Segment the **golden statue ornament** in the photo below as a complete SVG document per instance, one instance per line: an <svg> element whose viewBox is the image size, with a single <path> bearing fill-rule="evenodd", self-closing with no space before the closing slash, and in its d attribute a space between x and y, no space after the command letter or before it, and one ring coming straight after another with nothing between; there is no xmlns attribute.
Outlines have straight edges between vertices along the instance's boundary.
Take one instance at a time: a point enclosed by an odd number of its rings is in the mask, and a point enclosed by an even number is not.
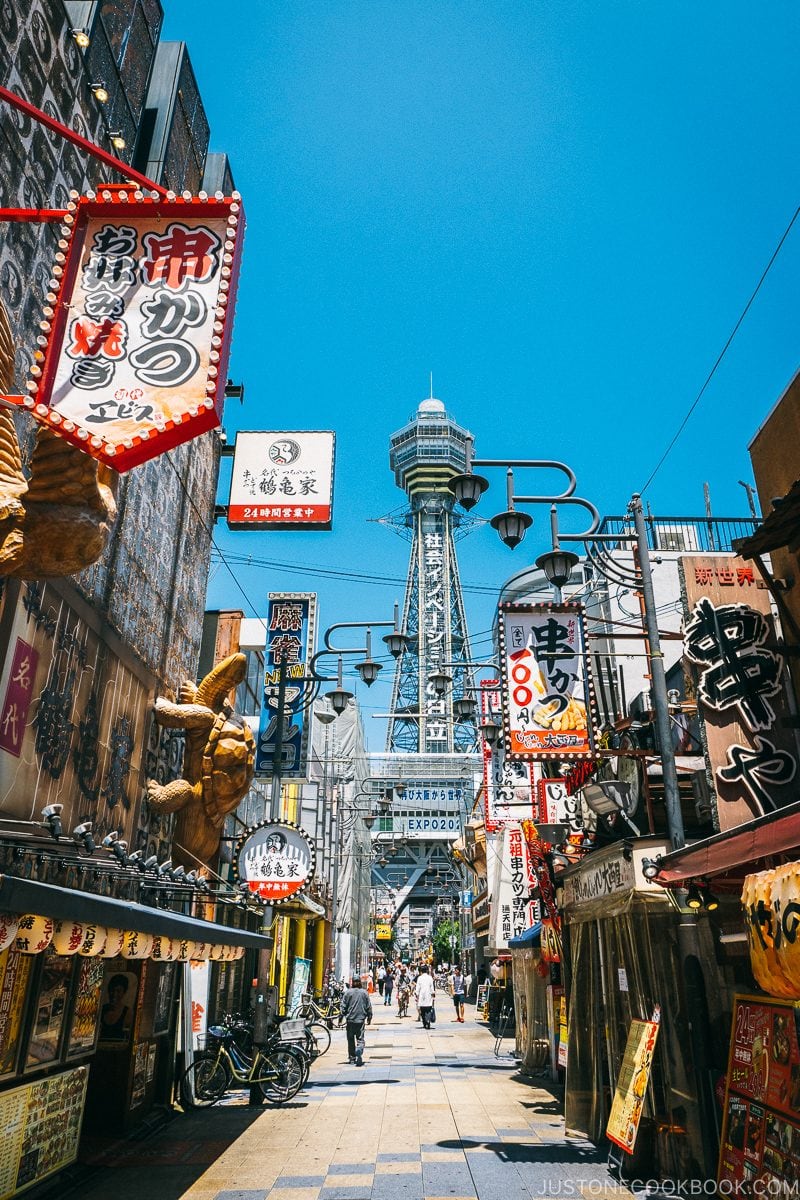
<svg viewBox="0 0 800 1200"><path fill-rule="evenodd" d="M250 788L255 766L255 739L245 720L234 711L228 695L245 678L247 663L244 653L235 653L224 659L196 686L189 681L182 683L176 703L159 697L154 708L156 721L163 727L186 729L184 777L163 785L154 780L147 781L148 798L153 810L162 813L178 813L173 839L172 860L188 869L209 866L217 853L225 817L235 810Z"/></svg>
<svg viewBox="0 0 800 1200"><path fill-rule="evenodd" d="M24 473L13 415L11 409L0 406L0 575L28 579L71 575L98 561L106 545L117 517L115 491L118 474L54 434L49 428L40 425L29 465L29 480ZM6 311L0 302L0 395L13 392L14 368L14 343Z"/></svg>

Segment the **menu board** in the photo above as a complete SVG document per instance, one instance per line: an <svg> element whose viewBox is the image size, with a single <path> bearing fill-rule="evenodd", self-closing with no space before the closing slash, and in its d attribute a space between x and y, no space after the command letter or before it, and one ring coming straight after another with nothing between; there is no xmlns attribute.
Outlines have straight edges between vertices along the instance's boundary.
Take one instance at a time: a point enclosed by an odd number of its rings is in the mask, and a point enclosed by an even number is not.
<svg viewBox="0 0 800 1200"><path fill-rule="evenodd" d="M778 1194L784 1184L800 1182L800 1008L791 1002L768 998L743 996L735 998L718 1178L742 1185L745 1194Z"/></svg>
<svg viewBox="0 0 800 1200"><path fill-rule="evenodd" d="M15 1070L18 1050L22 1032L29 983L34 956L18 954L13 948L0 953L0 1077L12 1074ZM0 1120L0 1129L5 1127Z"/></svg>
<svg viewBox="0 0 800 1200"><path fill-rule="evenodd" d="M7 1200L19 1191L36 1183L74 1161L76 1159L89 1068L82 1066L61 1074L21 1086L0 1094L0 1126L3 1130L3 1137L0 1141L0 1200Z"/></svg>
<svg viewBox="0 0 800 1200"><path fill-rule="evenodd" d="M30 1034L25 1064L28 1070L54 1061L58 1058L61 1034L66 1016L74 958L57 955L50 947L41 955L41 971L37 998L33 1006L34 1016L33 1027Z"/></svg>
<svg viewBox="0 0 800 1200"><path fill-rule="evenodd" d="M87 956L80 960L75 998L68 1041L67 1057L72 1058L93 1050L97 1037L102 987L104 975L104 963L102 959Z"/></svg>
<svg viewBox="0 0 800 1200"><path fill-rule="evenodd" d="M608 1139L629 1153L633 1152L637 1136L650 1074L659 1026L659 1022L634 1019L631 1024L615 1091L606 1131Z"/></svg>

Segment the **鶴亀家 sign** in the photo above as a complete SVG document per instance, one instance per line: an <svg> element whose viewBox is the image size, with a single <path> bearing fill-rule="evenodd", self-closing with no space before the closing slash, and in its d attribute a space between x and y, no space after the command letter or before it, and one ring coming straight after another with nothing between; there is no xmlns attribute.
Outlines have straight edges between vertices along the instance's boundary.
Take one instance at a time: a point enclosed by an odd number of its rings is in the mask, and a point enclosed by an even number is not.
<svg viewBox="0 0 800 1200"><path fill-rule="evenodd" d="M95 458L122 472L219 425L221 418L244 222L239 196L162 196L115 184L72 201L64 220L39 338L23 403L36 419Z"/></svg>
<svg viewBox="0 0 800 1200"><path fill-rule="evenodd" d="M590 678L587 669L582 608L578 605L566 603L559 605L501 605L499 626L502 675L502 709L507 752L512 759L553 759L586 758L593 756L592 697Z"/></svg>
<svg viewBox="0 0 800 1200"><path fill-rule="evenodd" d="M315 866L315 849L312 841L302 829L292 823L266 821L244 833L237 844L234 860L234 869L238 881L269 904L281 904L304 891L313 877Z"/></svg>
<svg viewBox="0 0 800 1200"><path fill-rule="evenodd" d="M237 433L227 518L229 527L236 529L259 527L278 529L306 528L320 530L330 529L332 522L335 434L329 431L252 432Z"/></svg>

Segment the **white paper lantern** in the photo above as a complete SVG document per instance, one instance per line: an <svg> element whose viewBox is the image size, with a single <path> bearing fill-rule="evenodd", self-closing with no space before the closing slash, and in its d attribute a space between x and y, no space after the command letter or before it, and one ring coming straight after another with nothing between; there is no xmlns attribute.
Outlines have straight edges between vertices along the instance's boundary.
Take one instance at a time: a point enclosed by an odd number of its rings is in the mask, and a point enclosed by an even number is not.
<svg viewBox="0 0 800 1200"><path fill-rule="evenodd" d="M146 934L136 931L126 931L123 942L122 956L127 959L143 959L149 957L153 947L153 935Z"/></svg>
<svg viewBox="0 0 800 1200"><path fill-rule="evenodd" d="M178 957L178 943L171 938L164 935L155 935L153 938L153 944L151 954L152 959L158 961L172 961Z"/></svg>
<svg viewBox="0 0 800 1200"><path fill-rule="evenodd" d="M69 920L55 922L53 935L51 944L58 955L69 956L77 953L83 943L85 934L85 928L83 924Z"/></svg>
<svg viewBox="0 0 800 1200"><path fill-rule="evenodd" d="M51 918L27 914L19 919L15 945L18 951L25 954L35 954L43 952L50 944L54 930L54 922Z"/></svg>
<svg viewBox="0 0 800 1200"><path fill-rule="evenodd" d="M245 946L237 946L232 948L234 951L233 958L234 962L243 958L245 953Z"/></svg>
<svg viewBox="0 0 800 1200"><path fill-rule="evenodd" d="M226 961L226 952L228 948L226 946L219 944L212 944L209 949L209 958L213 961L217 962Z"/></svg>
<svg viewBox="0 0 800 1200"><path fill-rule="evenodd" d="M107 941L107 928L94 924L86 924L84 927L84 938L78 952L83 956L94 957L102 955Z"/></svg>
<svg viewBox="0 0 800 1200"><path fill-rule="evenodd" d="M176 957L178 961L190 961L194 956L195 942L187 939L178 939L175 944L177 950Z"/></svg>
<svg viewBox="0 0 800 1200"><path fill-rule="evenodd" d="M6 950L14 941L16 937L19 923L19 918L18 914L6 913L0 913L0 952Z"/></svg>
<svg viewBox="0 0 800 1200"><path fill-rule="evenodd" d="M114 958L121 956L125 933L124 929L110 928L107 931L107 938L103 953L103 958Z"/></svg>
<svg viewBox="0 0 800 1200"><path fill-rule="evenodd" d="M203 942L194 942L194 951L191 958L196 961L200 960L203 961L209 959L210 949L210 944Z"/></svg>

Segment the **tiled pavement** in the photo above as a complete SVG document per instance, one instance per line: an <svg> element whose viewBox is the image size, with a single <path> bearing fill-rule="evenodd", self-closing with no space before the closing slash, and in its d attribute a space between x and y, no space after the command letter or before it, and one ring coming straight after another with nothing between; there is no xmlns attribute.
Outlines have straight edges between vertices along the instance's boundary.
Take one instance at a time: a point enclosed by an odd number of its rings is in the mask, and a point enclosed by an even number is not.
<svg viewBox="0 0 800 1200"><path fill-rule="evenodd" d="M248 1109L244 1101L177 1118L165 1131L105 1166L81 1191L82 1200L103 1200L124 1195L126 1200L528 1200L553 1197L620 1200L620 1186L609 1179L602 1155L590 1144L564 1137L559 1101L544 1081L522 1080L509 1057L495 1059L491 1035L468 1014L465 1025L452 1024L448 1007L441 1003L438 1024L428 1033L410 1017L400 1021L394 1011L378 1005L367 1038L366 1066L361 1069L347 1065L343 1033L336 1032L329 1053L315 1064L308 1086L287 1106Z"/></svg>

